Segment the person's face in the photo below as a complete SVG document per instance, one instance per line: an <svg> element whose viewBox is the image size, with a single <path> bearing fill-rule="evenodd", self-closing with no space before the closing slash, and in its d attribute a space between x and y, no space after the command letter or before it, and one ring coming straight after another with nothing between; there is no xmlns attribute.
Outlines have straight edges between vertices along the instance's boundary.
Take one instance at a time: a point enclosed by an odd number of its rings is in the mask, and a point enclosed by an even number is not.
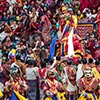
<svg viewBox="0 0 100 100"><path fill-rule="evenodd" d="M25 2L26 6L28 3L26 0Z"/></svg>
<svg viewBox="0 0 100 100"><path fill-rule="evenodd" d="M6 46L3 46L3 50L6 50L7 49Z"/></svg>
<svg viewBox="0 0 100 100"><path fill-rule="evenodd" d="M54 78L54 73L53 72L49 72L48 74L49 78Z"/></svg>
<svg viewBox="0 0 100 100"><path fill-rule="evenodd" d="M10 41L10 37L7 37L7 41Z"/></svg>
<svg viewBox="0 0 100 100"><path fill-rule="evenodd" d="M44 11L47 11L47 9L48 8L44 7Z"/></svg>
<svg viewBox="0 0 100 100"><path fill-rule="evenodd" d="M49 9L47 12L48 15L51 15L51 13Z"/></svg>
<svg viewBox="0 0 100 100"><path fill-rule="evenodd" d="M96 11L97 10L93 9L93 13L96 13Z"/></svg>
<svg viewBox="0 0 100 100"><path fill-rule="evenodd" d="M3 15L6 15L6 12L4 12Z"/></svg>
<svg viewBox="0 0 100 100"><path fill-rule="evenodd" d="M91 13L91 10L89 8L88 12Z"/></svg>
<svg viewBox="0 0 100 100"><path fill-rule="evenodd" d="M75 13L72 11L70 11L70 14L73 15Z"/></svg>
<svg viewBox="0 0 100 100"><path fill-rule="evenodd" d="M32 8L32 12L35 12L37 10L34 8Z"/></svg>
<svg viewBox="0 0 100 100"><path fill-rule="evenodd" d="M13 24L16 25L16 21L14 21Z"/></svg>
<svg viewBox="0 0 100 100"><path fill-rule="evenodd" d="M34 1L32 1L31 4L34 5Z"/></svg>
<svg viewBox="0 0 100 100"><path fill-rule="evenodd" d="M62 13L65 14L66 12L66 10L63 10Z"/></svg>
<svg viewBox="0 0 100 100"><path fill-rule="evenodd" d="M29 50L29 54L33 53L31 52L33 51Z"/></svg>
<svg viewBox="0 0 100 100"><path fill-rule="evenodd" d="M81 13L79 9L78 12L79 16Z"/></svg>

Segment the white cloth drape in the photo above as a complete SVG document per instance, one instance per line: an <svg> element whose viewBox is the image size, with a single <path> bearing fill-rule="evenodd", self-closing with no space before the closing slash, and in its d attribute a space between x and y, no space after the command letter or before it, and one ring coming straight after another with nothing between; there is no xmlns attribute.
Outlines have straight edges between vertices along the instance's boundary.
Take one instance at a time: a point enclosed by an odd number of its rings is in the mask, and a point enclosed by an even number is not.
<svg viewBox="0 0 100 100"><path fill-rule="evenodd" d="M68 55L69 57L74 56L74 52L73 39L73 35L74 29L72 28L69 34L68 39Z"/></svg>

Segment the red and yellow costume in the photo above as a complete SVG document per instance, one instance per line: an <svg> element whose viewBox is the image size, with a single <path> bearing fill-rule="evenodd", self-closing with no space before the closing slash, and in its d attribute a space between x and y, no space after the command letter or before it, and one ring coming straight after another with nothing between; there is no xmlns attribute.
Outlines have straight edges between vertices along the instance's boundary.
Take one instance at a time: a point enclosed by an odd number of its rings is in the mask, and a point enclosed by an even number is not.
<svg viewBox="0 0 100 100"><path fill-rule="evenodd" d="M78 100L88 100L86 99L91 100L97 100L96 96L95 95L95 90L97 89L98 83L97 79L92 77L94 76L92 75L93 73L91 75L92 70L90 69L86 70L85 71L85 77L81 78L78 82L78 85L80 89L82 92L82 93Z"/></svg>
<svg viewBox="0 0 100 100"><path fill-rule="evenodd" d="M54 72L49 71L47 74L47 80L46 78L44 85L44 89L43 87L45 95L44 100L60 100L62 97L62 100L66 100L64 96L65 95L65 91L64 93L61 83L54 79L56 78L52 77L51 76L55 75L54 74ZM50 76L50 77L49 77L49 76Z"/></svg>

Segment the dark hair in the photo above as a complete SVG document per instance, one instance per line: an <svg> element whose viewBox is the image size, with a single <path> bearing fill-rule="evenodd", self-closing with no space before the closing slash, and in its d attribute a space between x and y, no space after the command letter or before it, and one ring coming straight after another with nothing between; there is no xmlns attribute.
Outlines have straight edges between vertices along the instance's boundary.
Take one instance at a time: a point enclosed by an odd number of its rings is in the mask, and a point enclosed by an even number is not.
<svg viewBox="0 0 100 100"><path fill-rule="evenodd" d="M40 12L39 13L39 17L43 16L44 14L44 12L42 11Z"/></svg>
<svg viewBox="0 0 100 100"><path fill-rule="evenodd" d="M46 58L43 60L47 63L50 61L48 60L50 59Z"/></svg>
<svg viewBox="0 0 100 100"><path fill-rule="evenodd" d="M81 59L78 59L78 63L81 64Z"/></svg>
<svg viewBox="0 0 100 100"><path fill-rule="evenodd" d="M33 61L31 60L29 60L29 65L33 65Z"/></svg>
<svg viewBox="0 0 100 100"><path fill-rule="evenodd" d="M88 61L90 64L93 63L93 59L91 58L89 58Z"/></svg>
<svg viewBox="0 0 100 100"><path fill-rule="evenodd" d="M54 61L55 60L51 59L49 60L50 64L53 64Z"/></svg>
<svg viewBox="0 0 100 100"><path fill-rule="evenodd" d="M33 61L33 66L36 67L37 65L36 61L34 59Z"/></svg>
<svg viewBox="0 0 100 100"><path fill-rule="evenodd" d="M34 67L37 66L36 61L34 60L29 60L29 65L33 65Z"/></svg>
<svg viewBox="0 0 100 100"><path fill-rule="evenodd" d="M67 60L67 65L71 65L72 64L72 60Z"/></svg>
<svg viewBox="0 0 100 100"><path fill-rule="evenodd" d="M20 55L16 55L16 60L20 60L21 59Z"/></svg>
<svg viewBox="0 0 100 100"><path fill-rule="evenodd" d="M99 61L97 59L95 62L95 65L99 65Z"/></svg>
<svg viewBox="0 0 100 100"><path fill-rule="evenodd" d="M60 58L62 57L58 56L57 55L56 60L60 61L62 59Z"/></svg>
<svg viewBox="0 0 100 100"><path fill-rule="evenodd" d="M100 56L99 54L98 59L100 62Z"/></svg>
<svg viewBox="0 0 100 100"><path fill-rule="evenodd" d="M83 58L82 61L83 64L87 64L87 59L85 58Z"/></svg>
<svg viewBox="0 0 100 100"><path fill-rule="evenodd" d="M41 68L45 68L46 66L46 62L41 62Z"/></svg>

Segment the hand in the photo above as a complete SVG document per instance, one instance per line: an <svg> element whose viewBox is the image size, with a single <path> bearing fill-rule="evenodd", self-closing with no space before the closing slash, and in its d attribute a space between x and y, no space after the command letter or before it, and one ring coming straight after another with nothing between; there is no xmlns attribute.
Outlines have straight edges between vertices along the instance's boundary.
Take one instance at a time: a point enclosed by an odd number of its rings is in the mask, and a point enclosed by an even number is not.
<svg viewBox="0 0 100 100"><path fill-rule="evenodd" d="M93 22L96 24L97 22L98 21Z"/></svg>

